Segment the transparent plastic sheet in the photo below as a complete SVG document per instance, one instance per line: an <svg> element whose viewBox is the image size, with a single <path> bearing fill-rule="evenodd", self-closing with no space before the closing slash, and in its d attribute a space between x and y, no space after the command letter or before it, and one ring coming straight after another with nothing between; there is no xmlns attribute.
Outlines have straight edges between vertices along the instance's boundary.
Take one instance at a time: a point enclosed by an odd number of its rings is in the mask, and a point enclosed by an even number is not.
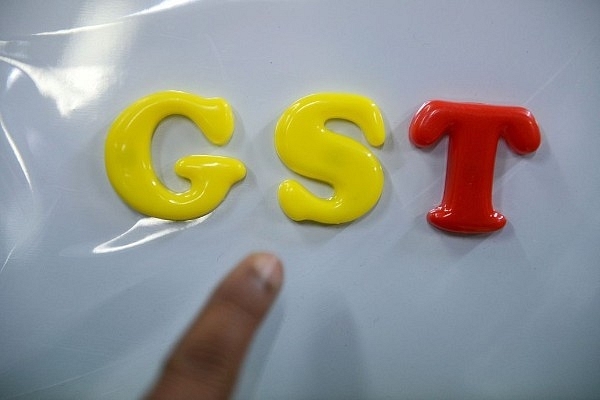
<svg viewBox="0 0 600 400"><path fill-rule="evenodd" d="M600 344L600 216L595 211L600 188L596 149L600 148L600 76L600 8L596 2L517 3L236 1L145 1L2 2L0 10L0 398L138 398L152 381L165 355L218 280L247 252L264 249L278 253L287 265L285 291L254 342L238 388L238 398L559 397L597 397ZM281 180L294 176L279 160L272 145L275 122L286 107L305 94L328 91L359 93L375 99L385 116L388 136L385 145L375 152L385 169L385 190L377 206L360 220L339 227L294 223L282 215L275 192ZM236 130L228 146L211 146L188 120L173 116L159 126L153 142L153 161L169 187L186 188L170 169L185 154L223 154L245 161L249 173L212 214L192 221L174 222L139 215L118 197L107 180L103 157L107 128L127 105L147 94L169 89L226 98L235 110ZM408 122L422 102L434 98L519 105L530 108L542 128L542 146L533 157L517 157L500 143L496 163L494 203L506 213L510 223L497 234L472 237L449 235L429 227L424 214L438 202L443 188L446 142L425 153L408 144ZM341 123L335 126L360 142L361 134ZM302 179L312 191L326 194L329 190Z"/></svg>

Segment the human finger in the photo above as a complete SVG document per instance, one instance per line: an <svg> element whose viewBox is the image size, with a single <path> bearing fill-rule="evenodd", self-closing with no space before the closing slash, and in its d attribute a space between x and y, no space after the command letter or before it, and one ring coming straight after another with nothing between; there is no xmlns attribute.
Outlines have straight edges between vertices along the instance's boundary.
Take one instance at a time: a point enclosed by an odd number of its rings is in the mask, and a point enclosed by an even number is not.
<svg viewBox="0 0 600 400"><path fill-rule="evenodd" d="M266 315L280 290L283 280L283 269L280 260L270 253L256 253L250 255L240 262L224 279L215 290L199 315L176 346L166 363L162 374L148 397L150 399L228 399L235 384L238 373L248 347L256 330Z"/></svg>

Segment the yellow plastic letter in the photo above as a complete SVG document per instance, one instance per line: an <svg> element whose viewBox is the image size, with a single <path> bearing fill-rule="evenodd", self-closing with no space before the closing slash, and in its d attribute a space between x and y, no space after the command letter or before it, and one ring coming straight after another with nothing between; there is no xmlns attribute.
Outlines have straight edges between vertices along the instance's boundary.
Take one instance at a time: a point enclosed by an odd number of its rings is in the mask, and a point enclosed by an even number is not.
<svg viewBox="0 0 600 400"><path fill-rule="evenodd" d="M327 121L335 119L347 120L357 125L362 131L368 143L373 146L381 146L385 140L385 127L381 113L373 101L365 97L352 94L330 93L312 94L299 100L286 110L277 123L275 134L275 144L278 155L284 164L293 171L305 177L326 183L333 187L333 195L326 199L314 195L298 182L293 180L284 180L278 190L279 203L284 213L294 221L311 220L327 224L338 224L352 221L360 217L373 208L378 201L383 189L384 177L381 164L370 150L355 140L328 130L325 126Z"/></svg>
<svg viewBox="0 0 600 400"><path fill-rule="evenodd" d="M177 161L174 167L176 174L190 181L190 188L183 192L174 192L163 184L154 171L151 158L151 142L157 125L165 118L172 115L181 115L190 119L204 134L211 143L222 146L229 141L233 133L234 123L233 114L228 104L221 98L204 98L187 93L176 91L166 91L153 94L136 101L124 110L115 120L109 130L105 145L105 163L108 177L115 190L125 202L140 213L159 218L173 220L185 220L197 218L210 213L222 202L232 185L245 177L246 171L244 164L235 159L221 156L197 155L186 156Z"/></svg>

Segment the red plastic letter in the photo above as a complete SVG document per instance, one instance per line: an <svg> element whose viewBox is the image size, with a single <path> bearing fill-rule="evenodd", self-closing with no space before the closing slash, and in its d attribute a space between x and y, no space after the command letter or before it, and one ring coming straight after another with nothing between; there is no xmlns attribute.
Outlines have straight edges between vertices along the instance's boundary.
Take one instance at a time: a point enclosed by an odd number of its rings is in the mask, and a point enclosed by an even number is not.
<svg viewBox="0 0 600 400"><path fill-rule="evenodd" d="M438 228L449 231L468 234L490 232L501 229L506 223L506 218L492 207L492 188L497 145L499 138L503 138L514 152L521 154L533 153L540 145L540 132L533 115L526 108L469 103L459 103L434 100L424 104L414 116L410 126L410 140L417 146L422 147L429 146L438 141L443 134L449 134L447 166L445 187L441 204L429 212L428 221Z"/></svg>

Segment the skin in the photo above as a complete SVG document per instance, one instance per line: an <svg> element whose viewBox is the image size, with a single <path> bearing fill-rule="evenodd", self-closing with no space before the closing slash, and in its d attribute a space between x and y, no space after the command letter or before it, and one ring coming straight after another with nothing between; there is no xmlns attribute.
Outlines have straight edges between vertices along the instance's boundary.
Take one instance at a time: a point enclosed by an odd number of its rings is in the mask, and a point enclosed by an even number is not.
<svg viewBox="0 0 600 400"><path fill-rule="evenodd" d="M230 397L247 350L257 329L267 314L279 292L283 282L283 269L280 260L270 253L254 253L242 260L219 284L198 316L177 344L165 364L162 373L146 399L226 399Z"/></svg>

